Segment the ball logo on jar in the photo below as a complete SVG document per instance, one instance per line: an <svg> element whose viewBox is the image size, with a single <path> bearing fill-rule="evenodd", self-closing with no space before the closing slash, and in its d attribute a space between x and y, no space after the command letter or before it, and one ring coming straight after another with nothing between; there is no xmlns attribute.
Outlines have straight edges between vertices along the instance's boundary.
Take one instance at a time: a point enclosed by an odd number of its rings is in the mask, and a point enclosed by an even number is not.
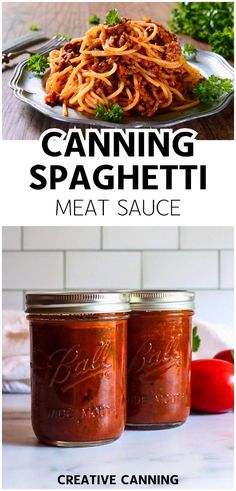
<svg viewBox="0 0 236 491"><path fill-rule="evenodd" d="M180 335L178 335L171 339L163 346L161 346L160 339L158 343L149 338L145 340L137 350L129 363L128 372L133 374L137 374L143 378L147 378L153 374L161 374L166 372L170 368L174 366L179 368L181 359L179 342L180 340ZM155 347L155 342L157 344Z"/></svg>
<svg viewBox="0 0 236 491"><path fill-rule="evenodd" d="M48 366L52 372L52 375L49 383L49 387L56 385L61 385L61 392L65 392L88 379L103 373L107 378L112 366L110 355L112 351L112 340L107 340L98 344L93 352L84 354L81 344L78 344L69 348L60 349L52 353L49 358Z"/></svg>

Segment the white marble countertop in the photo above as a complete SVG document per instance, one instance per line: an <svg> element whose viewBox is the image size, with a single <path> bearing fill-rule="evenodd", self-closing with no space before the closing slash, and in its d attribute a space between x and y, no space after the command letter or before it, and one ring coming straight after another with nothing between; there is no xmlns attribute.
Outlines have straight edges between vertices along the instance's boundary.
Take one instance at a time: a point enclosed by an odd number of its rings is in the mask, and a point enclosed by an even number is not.
<svg viewBox="0 0 236 491"><path fill-rule="evenodd" d="M48 447L38 444L31 427L29 408L29 395L3 395L3 488L48 489L68 487L78 488L81 486L63 486L58 483L57 479L60 474L79 475L104 474L113 474L117 476L117 488L137 488L137 486L121 485L120 480L122 475L166 474L179 476L179 486L169 484L168 488L195 489L233 489L233 414L211 415L191 415L184 425L174 429L158 431L126 431L121 438L112 444L98 447L82 448L64 448ZM85 485L84 488L99 487ZM112 489L116 486L106 486Z"/></svg>

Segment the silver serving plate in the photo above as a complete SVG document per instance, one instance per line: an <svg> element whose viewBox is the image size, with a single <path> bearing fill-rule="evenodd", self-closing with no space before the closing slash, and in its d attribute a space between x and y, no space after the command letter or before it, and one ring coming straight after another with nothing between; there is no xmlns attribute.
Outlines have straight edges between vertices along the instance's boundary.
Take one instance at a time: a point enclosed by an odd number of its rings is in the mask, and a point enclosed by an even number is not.
<svg viewBox="0 0 236 491"><path fill-rule="evenodd" d="M44 103L45 91L45 87L44 89L46 73L44 78L34 75L26 70L27 59L17 65L12 78L10 82L10 86L13 90L16 97L52 119L74 124L94 126L98 127L123 128L128 126L134 128L158 128L170 126L190 121L215 114L223 110L233 98L233 92L223 96L213 103L202 103L190 109L178 112L168 112L146 119L140 116L127 117L120 123L107 122L85 114L70 108L68 110L68 117L63 116L62 110L62 106L50 107ZM199 69L206 79L213 74L220 77L233 79L233 75L234 71L231 65L220 55L207 51L197 50L197 54L196 61L188 61L191 65Z"/></svg>

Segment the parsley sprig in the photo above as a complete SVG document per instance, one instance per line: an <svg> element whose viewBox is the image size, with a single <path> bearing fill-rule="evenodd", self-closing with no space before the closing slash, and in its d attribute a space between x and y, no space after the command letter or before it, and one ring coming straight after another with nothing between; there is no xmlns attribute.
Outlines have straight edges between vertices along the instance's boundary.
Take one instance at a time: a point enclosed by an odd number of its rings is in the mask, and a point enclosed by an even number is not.
<svg viewBox="0 0 236 491"><path fill-rule="evenodd" d="M233 59L234 57L234 30L233 26L231 27L226 27L221 31L215 31L209 38L209 43L213 51L228 59Z"/></svg>
<svg viewBox="0 0 236 491"><path fill-rule="evenodd" d="M233 26L234 22L233 16L234 14L234 2L178 2L176 8L171 11L171 18L169 23L173 31L177 33L183 33L188 34L194 38L207 42L210 35L216 31L221 31L226 27Z"/></svg>
<svg viewBox="0 0 236 491"><path fill-rule="evenodd" d="M200 338L197 333L198 328L196 327L198 326L194 326L192 330L192 352L197 352L200 346L201 342Z"/></svg>
<svg viewBox="0 0 236 491"><path fill-rule="evenodd" d="M30 24L29 30L32 31L39 31L40 29L40 27L36 24L32 24L31 26Z"/></svg>
<svg viewBox="0 0 236 491"><path fill-rule="evenodd" d="M107 106L103 103L99 103L96 108L96 117L105 121L113 122L117 122L118 123L122 120L124 111L120 105L116 103L112 103L111 105Z"/></svg>
<svg viewBox="0 0 236 491"><path fill-rule="evenodd" d="M218 99L226 93L230 93L233 89L233 82L231 79L218 77L215 75L211 75L208 79L201 82L194 87L193 91L200 101L207 103L210 103Z"/></svg>
<svg viewBox="0 0 236 491"><path fill-rule="evenodd" d="M184 45L183 52L184 56L189 59L192 59L190 60L196 59L197 49L191 44L185 43Z"/></svg>
<svg viewBox="0 0 236 491"><path fill-rule="evenodd" d="M63 37L65 41L69 41L73 38L72 37L66 34L62 34L58 33L56 36L57 39Z"/></svg>
<svg viewBox="0 0 236 491"><path fill-rule="evenodd" d="M110 26L114 25L119 24L121 23L121 19L118 14L118 10L115 8L116 9L112 9L107 13L106 18L104 22L104 24Z"/></svg>
<svg viewBox="0 0 236 491"><path fill-rule="evenodd" d="M172 10L169 24L174 33L178 33L187 34L195 39L209 43L213 51L229 59L233 58L234 40L234 2L178 2L176 8Z"/></svg>
<svg viewBox="0 0 236 491"><path fill-rule="evenodd" d="M88 20L89 24L99 25L100 23L100 18L96 15L91 16Z"/></svg>
<svg viewBox="0 0 236 491"><path fill-rule="evenodd" d="M44 74L45 70L49 67L49 63L48 58L39 54L34 54L32 55L31 55L27 62L27 70L35 74L40 75L40 76Z"/></svg>

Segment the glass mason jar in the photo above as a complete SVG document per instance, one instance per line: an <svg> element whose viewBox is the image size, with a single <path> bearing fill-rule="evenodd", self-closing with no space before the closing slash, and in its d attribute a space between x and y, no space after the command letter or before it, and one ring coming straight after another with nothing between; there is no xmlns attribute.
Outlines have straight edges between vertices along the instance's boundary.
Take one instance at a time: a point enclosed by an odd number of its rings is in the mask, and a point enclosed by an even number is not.
<svg viewBox="0 0 236 491"><path fill-rule="evenodd" d="M126 411L126 386L127 326L130 307L128 294L115 292L64 292L60 293L30 293L26 295L26 310L30 325L31 349L32 424L36 437L43 443L59 446L85 446L109 443L118 438L124 430Z"/></svg>
<svg viewBox="0 0 236 491"><path fill-rule="evenodd" d="M192 318L194 306L194 293L186 291L136 291L131 293L131 315L128 324L128 383L127 406L127 425L136 429L162 429L180 425L186 420L190 411L190 381L192 326Z"/></svg>

